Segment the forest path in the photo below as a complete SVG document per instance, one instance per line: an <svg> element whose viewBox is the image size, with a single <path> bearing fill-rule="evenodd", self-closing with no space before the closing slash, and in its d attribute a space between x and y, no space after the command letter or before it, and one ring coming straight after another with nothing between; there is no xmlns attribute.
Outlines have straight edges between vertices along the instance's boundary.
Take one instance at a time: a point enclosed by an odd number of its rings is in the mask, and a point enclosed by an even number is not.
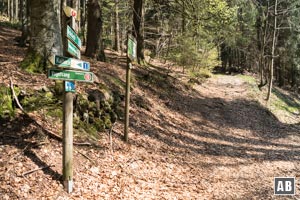
<svg viewBox="0 0 300 200"><path fill-rule="evenodd" d="M132 139L143 156L143 163L152 163L147 167L148 187L152 189L150 194L155 191L157 196L168 199L175 196L179 199L274 199L273 182L275 177L298 177L300 172L299 161L300 145L299 126L284 124L280 122L264 107L253 96L253 86L239 76L217 75L201 85L195 86L193 91L187 92L170 92L166 98L153 102L154 97L150 97L149 101L151 108L150 112L133 110L134 122L132 126L135 131ZM140 168L134 172L137 176L146 169ZM151 178L156 181L154 186L148 183Z"/></svg>
<svg viewBox="0 0 300 200"><path fill-rule="evenodd" d="M104 148L78 147L74 148L74 191L70 194L65 193L60 181L62 166L62 143L48 137L49 143L36 147L34 142L44 130L36 127L34 122L22 115L13 120L0 122L0 199L138 199L265 199L274 199L273 190L273 180L274 176L293 177L300 177L300 126L281 123L265 108L259 104L251 92L252 86L238 76L217 75L193 89L188 88L178 79L164 74L159 70L149 72L135 67L133 74L136 79L133 85L129 143L124 143L121 139L123 132L123 126L121 121L114 126L112 152L107 133L98 143ZM31 75L19 69L19 62L25 54L25 49L16 46L13 37L20 33L11 29L0 27L0 54L0 81L8 84L10 75L14 76L15 83L23 87L50 83L45 75ZM110 64L107 68L107 63L93 62L93 70L100 74L110 72L121 80L125 78L125 69L119 66ZM47 166L51 167L23 176L21 175L33 169ZM299 198L299 181L297 181L296 197ZM45 130L52 122L44 120ZM57 135L62 132L56 127Z"/></svg>

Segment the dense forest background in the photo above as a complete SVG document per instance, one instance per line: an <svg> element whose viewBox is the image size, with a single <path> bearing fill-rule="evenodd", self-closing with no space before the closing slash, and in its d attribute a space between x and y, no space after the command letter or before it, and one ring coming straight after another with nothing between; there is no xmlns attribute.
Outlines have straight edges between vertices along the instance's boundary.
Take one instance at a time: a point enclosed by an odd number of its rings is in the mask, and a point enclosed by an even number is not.
<svg viewBox="0 0 300 200"><path fill-rule="evenodd" d="M0 0L0 182L0 196L6 199L204 199L272 199L274 195L274 177L298 177L300 172L300 99L300 50L300 0L127 0ZM51 71L60 70L67 74L73 69L72 60L65 66L58 66L53 56L72 58L76 70L88 70L73 73L88 73L88 78L76 79L72 93L65 81L68 76L60 75L61 80L51 78ZM128 37L137 40L137 60L128 54ZM64 181L72 179L67 172L74 171L74 190L71 194ZM77 12L76 18L67 16L66 8ZM74 148L71 152L74 156L66 156L66 146ZM74 54L66 48L68 41L74 46ZM80 37L81 41L67 34L67 30ZM73 132L67 140L70 145L66 145L66 132ZM64 163L74 168L67 171ZM66 116L73 119L67 123ZM66 160L74 157L74 162ZM296 197L300 199L300 195L296 192Z"/></svg>
<svg viewBox="0 0 300 200"><path fill-rule="evenodd" d="M137 39L138 63L145 64L154 57L172 61L182 66L182 70L193 77L197 78L214 67L219 66L219 70L226 72L242 72L246 70L260 74L260 82L259 87L268 86L268 96L269 100L273 81L281 87L289 88L298 92L300 83L299 50L299 11L300 1L296 0L287 1L279 0L191 0L187 1L181 0L136 0L132 1L104 0L54 1L46 0L39 1L27 0L22 1L16 0L2 0L0 10L2 15L7 16L10 21L21 24L22 30L22 36L19 40L20 45L29 45L29 51L27 57L23 63L23 68L41 73L47 65L47 57L52 53L58 53L62 51L61 22L61 9L66 5L70 6L79 11L78 24L79 35L86 46L85 55L105 62L104 48L109 48L121 53L126 52L126 43L127 33L133 34Z"/></svg>

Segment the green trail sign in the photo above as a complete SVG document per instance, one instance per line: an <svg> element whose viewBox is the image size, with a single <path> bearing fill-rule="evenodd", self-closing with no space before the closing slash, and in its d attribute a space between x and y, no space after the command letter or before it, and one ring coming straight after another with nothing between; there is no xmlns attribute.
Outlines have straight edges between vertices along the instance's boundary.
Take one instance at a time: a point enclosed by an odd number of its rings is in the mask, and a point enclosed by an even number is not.
<svg viewBox="0 0 300 200"><path fill-rule="evenodd" d="M70 70L51 69L50 69L48 71L48 78L52 79L65 80L75 81L88 82L93 82L93 73L91 72L76 71Z"/></svg>
<svg viewBox="0 0 300 200"><path fill-rule="evenodd" d="M137 46L136 43L136 39L134 37L130 36L128 36L127 53L128 56L132 61L136 59L137 57L136 50Z"/></svg>
<svg viewBox="0 0 300 200"><path fill-rule="evenodd" d="M80 60L75 59L62 56L54 55L51 61L54 65L55 65L59 67L66 68L76 69L79 70L90 71L90 64L91 63Z"/></svg>
<svg viewBox="0 0 300 200"><path fill-rule="evenodd" d="M68 44L67 49L68 53L69 53L73 56L79 59L80 59L80 50L69 40L68 39Z"/></svg>
<svg viewBox="0 0 300 200"><path fill-rule="evenodd" d="M74 43L80 50L81 46L81 41L80 39L75 32L71 27L67 25L67 38L74 42Z"/></svg>

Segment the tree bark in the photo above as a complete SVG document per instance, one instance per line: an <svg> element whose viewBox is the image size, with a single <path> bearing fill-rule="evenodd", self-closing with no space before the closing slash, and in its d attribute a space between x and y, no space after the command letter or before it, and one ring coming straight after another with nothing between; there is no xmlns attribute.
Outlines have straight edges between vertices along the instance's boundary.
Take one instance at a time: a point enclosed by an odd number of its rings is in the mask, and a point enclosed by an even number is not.
<svg viewBox="0 0 300 200"><path fill-rule="evenodd" d="M28 27L29 23L28 18L28 7L27 0L25 0L21 1L20 9L21 11L21 20L22 26L21 31L22 29L22 34L20 40L20 46L24 47L25 46L29 36L29 32Z"/></svg>
<svg viewBox="0 0 300 200"><path fill-rule="evenodd" d="M82 0L81 5L82 9L81 16L80 27L81 25L80 31L81 29L83 39L82 40L82 44L85 45L86 45L86 0Z"/></svg>
<svg viewBox="0 0 300 200"><path fill-rule="evenodd" d="M15 21L19 21L19 1L17 0L15 0L14 5L15 3L15 8L14 6L15 10L14 13L15 11L14 19Z"/></svg>
<svg viewBox="0 0 300 200"><path fill-rule="evenodd" d="M14 17L14 9L13 11L14 5L14 0L10 0L10 16L9 17L10 21L13 21Z"/></svg>
<svg viewBox="0 0 300 200"><path fill-rule="evenodd" d="M143 0L134 0L133 15L133 30L132 32L137 41L137 58L139 63L141 64L143 63L145 58L144 55L144 38L142 33L143 11Z"/></svg>
<svg viewBox="0 0 300 200"><path fill-rule="evenodd" d="M118 52L120 51L120 35L119 18L119 13L118 8L119 4L119 0L115 0L115 4L114 17L114 33L115 31L114 37L115 35L114 42L114 50Z"/></svg>
<svg viewBox="0 0 300 200"><path fill-rule="evenodd" d="M30 31L30 42L29 49L27 55L21 64L22 68L32 72L44 72L46 67L49 63L48 62L48 58L53 54L62 55L63 50L62 45L61 26L60 22L61 4L60 0L28 0L28 5L30 5L30 24L31 22Z"/></svg>
<svg viewBox="0 0 300 200"><path fill-rule="evenodd" d="M86 53L85 51L86 56L93 58L95 58L98 60L105 61L104 47L102 39L102 27L103 21L102 23L101 9L100 4L98 0L89 0L88 5L88 21L87 34L87 38Z"/></svg>
<svg viewBox="0 0 300 200"><path fill-rule="evenodd" d="M11 1L13 0L8 0L7 3L7 15L10 21L11 21Z"/></svg>

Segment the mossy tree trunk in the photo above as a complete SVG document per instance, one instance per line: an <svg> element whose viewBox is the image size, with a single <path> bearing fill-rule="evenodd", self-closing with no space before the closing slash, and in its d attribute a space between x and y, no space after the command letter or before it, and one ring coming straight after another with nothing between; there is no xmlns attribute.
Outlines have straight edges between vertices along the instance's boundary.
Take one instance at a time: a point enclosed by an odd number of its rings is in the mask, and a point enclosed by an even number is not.
<svg viewBox="0 0 300 200"><path fill-rule="evenodd" d="M30 5L30 36L30 44L28 52L26 57L21 64L22 68L28 71L32 72L36 72L40 73L45 71L46 67L48 64L48 59L52 54L62 55L63 51L62 45L61 26L60 20L61 12L61 4L59 0L28 0L28 4Z"/></svg>

